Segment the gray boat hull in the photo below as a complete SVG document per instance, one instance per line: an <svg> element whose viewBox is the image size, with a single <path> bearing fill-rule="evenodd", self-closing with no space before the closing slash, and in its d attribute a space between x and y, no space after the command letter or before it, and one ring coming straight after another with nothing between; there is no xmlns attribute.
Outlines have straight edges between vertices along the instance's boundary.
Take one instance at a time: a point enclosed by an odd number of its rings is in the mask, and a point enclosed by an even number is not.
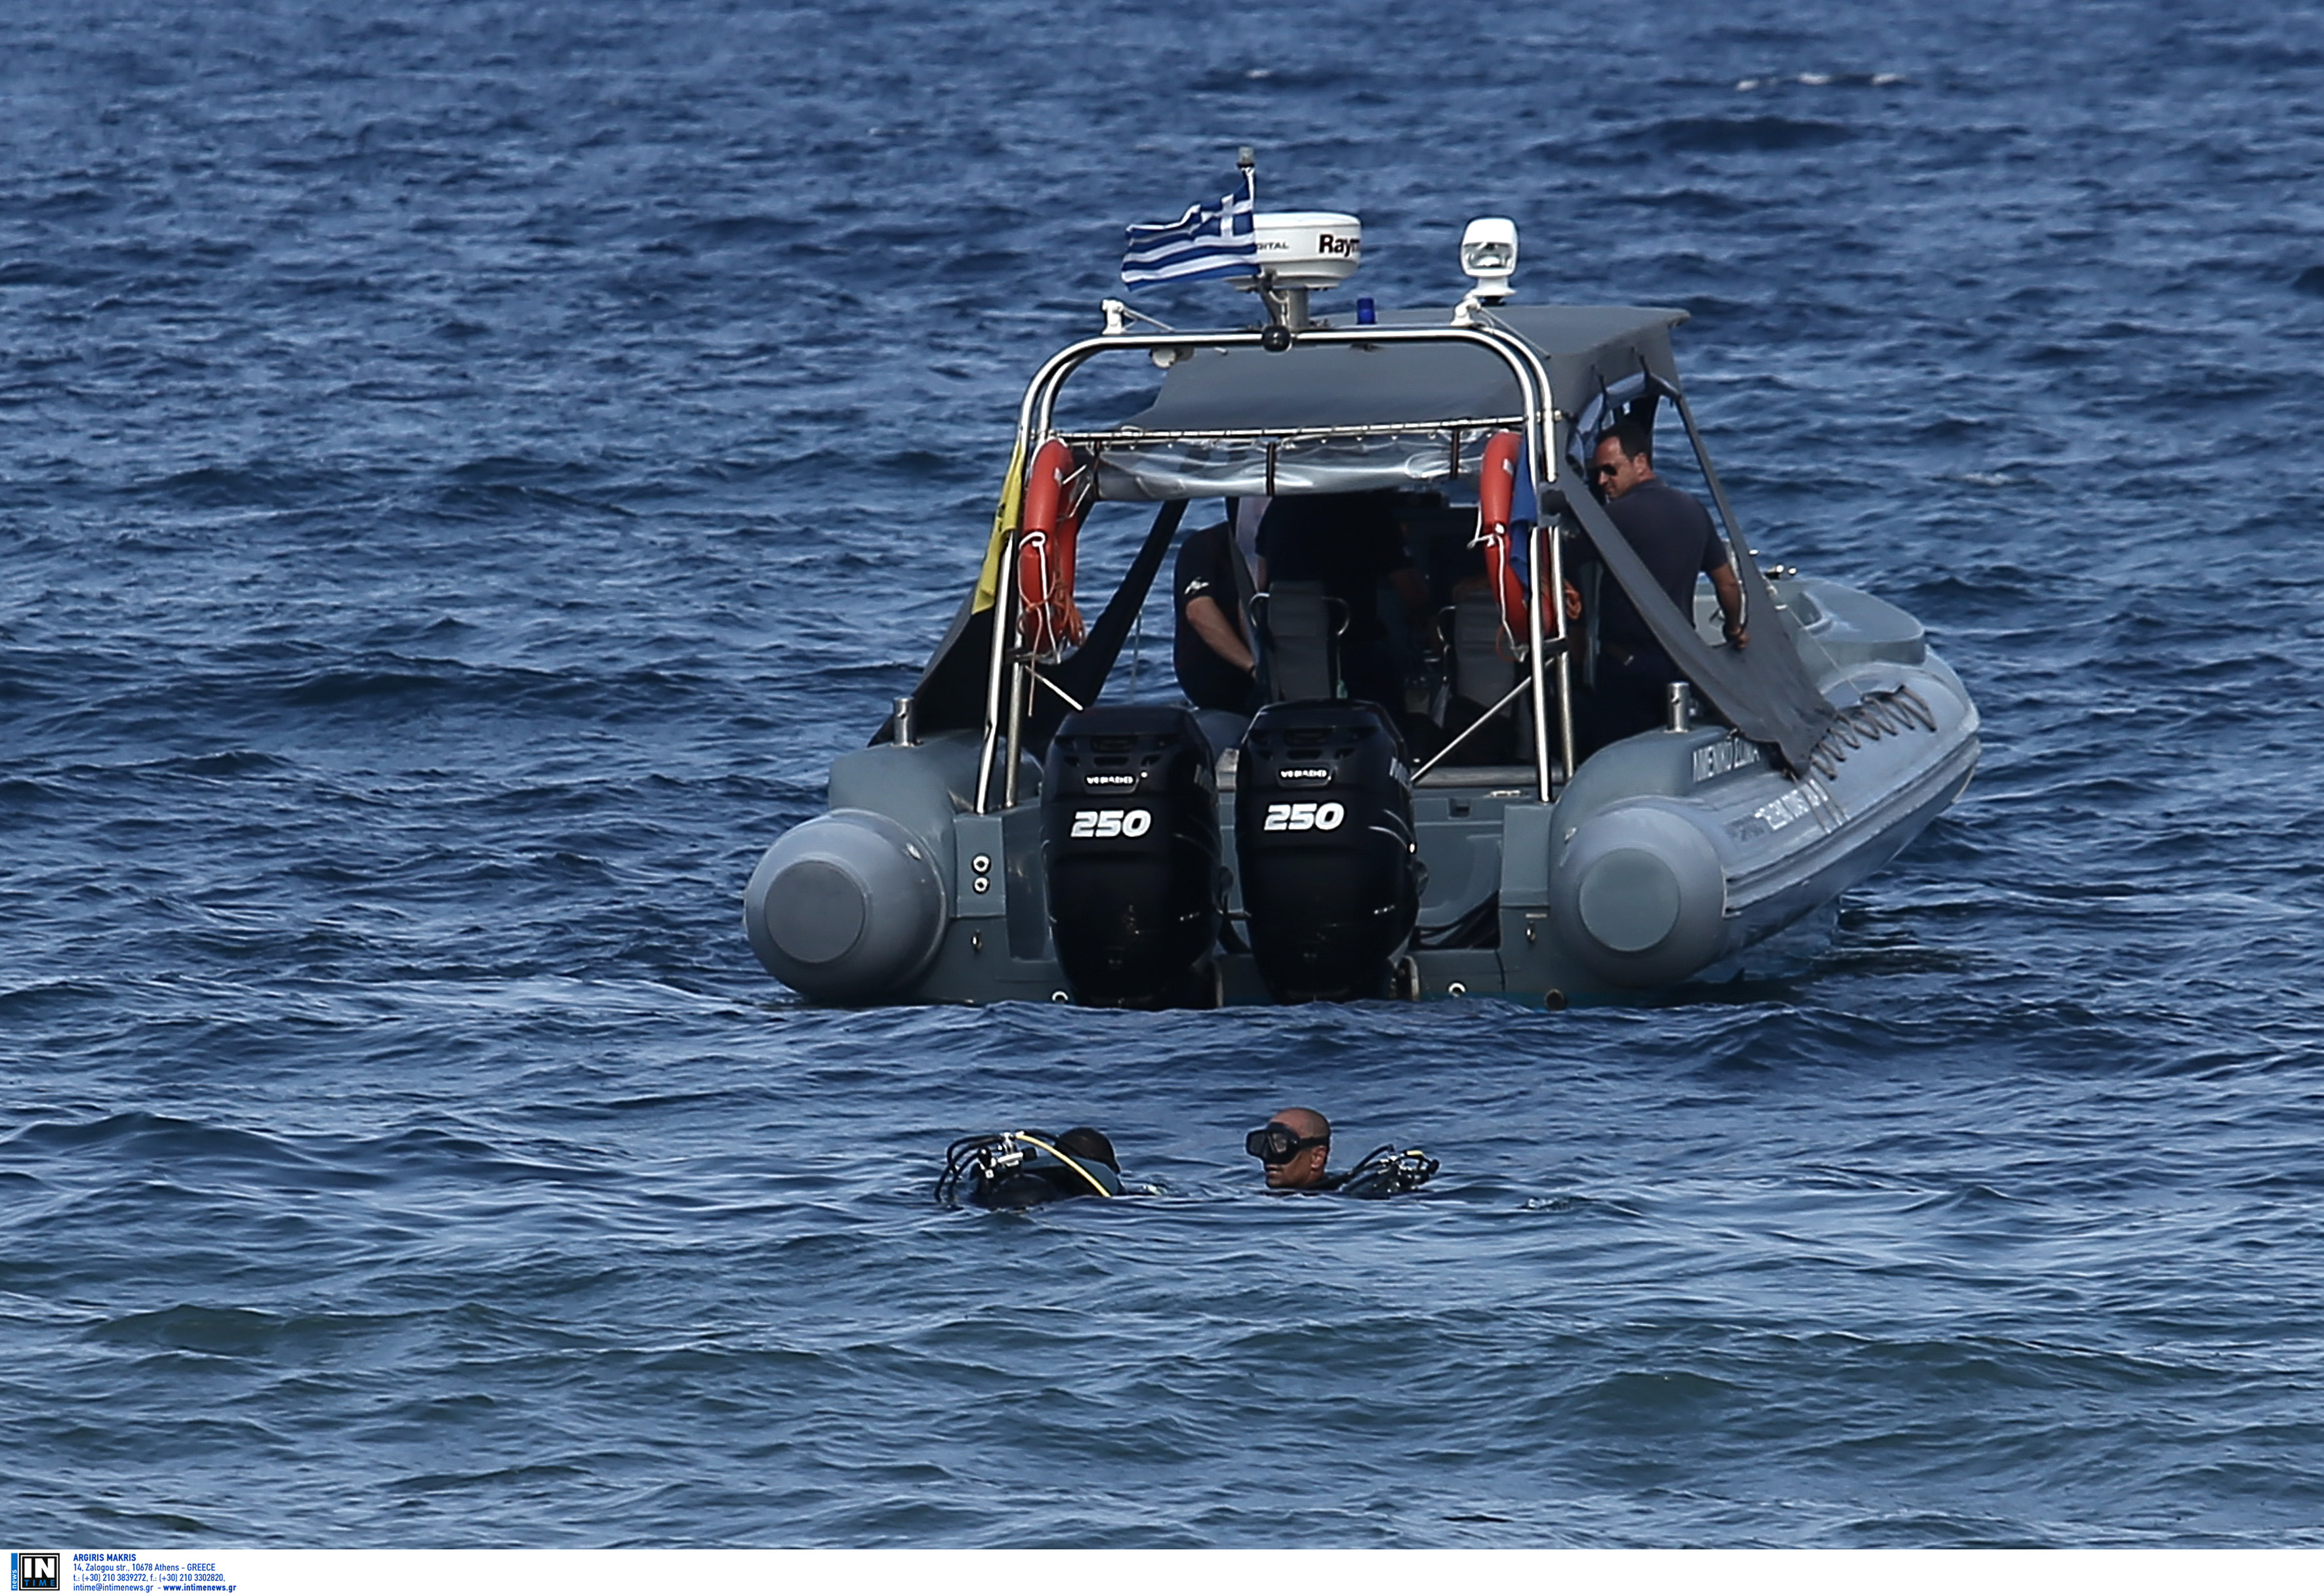
<svg viewBox="0 0 2324 1596"><path fill-rule="evenodd" d="M1414 789L1416 838L1429 876L1417 933L1397 966L1399 994L1417 998L1491 993L1535 1005L1636 998L1720 969L1884 867L1966 789L1978 759L1978 715L1957 677L1928 650L1919 623L1895 606L1836 583L1787 580L1775 584L1784 624L1842 718L1799 780L1771 764L1761 749L1720 725L1647 732L1598 751L1549 803L1539 802L1530 768L1439 768ZM745 892L745 931L770 972L812 1001L853 1005L1073 1000L1053 943L1043 873L1038 769L1022 767L1017 805L992 814L974 813L979 742L954 733L908 746L880 745L844 755L832 769L829 812L793 830L767 852ZM1214 957L1211 995L1224 1004L1270 1002L1252 961L1231 937ZM1219 800L1231 833L1235 759L1230 750L1218 761ZM1229 923L1243 910L1231 846L1225 853ZM1714 640L1716 616L1699 604L1698 624Z"/></svg>

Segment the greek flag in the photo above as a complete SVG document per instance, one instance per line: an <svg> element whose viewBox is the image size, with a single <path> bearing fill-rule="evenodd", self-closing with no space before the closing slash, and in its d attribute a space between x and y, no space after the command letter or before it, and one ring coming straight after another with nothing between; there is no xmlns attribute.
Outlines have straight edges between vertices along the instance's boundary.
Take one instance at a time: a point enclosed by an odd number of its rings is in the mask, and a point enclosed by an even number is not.
<svg viewBox="0 0 2324 1596"><path fill-rule="evenodd" d="M1255 188L1253 172L1246 169L1240 175L1240 192L1228 194L1213 206L1194 205L1174 224L1128 226L1128 243L1121 268L1122 281L1130 285L1210 278L1257 275L1258 251L1254 233Z"/></svg>

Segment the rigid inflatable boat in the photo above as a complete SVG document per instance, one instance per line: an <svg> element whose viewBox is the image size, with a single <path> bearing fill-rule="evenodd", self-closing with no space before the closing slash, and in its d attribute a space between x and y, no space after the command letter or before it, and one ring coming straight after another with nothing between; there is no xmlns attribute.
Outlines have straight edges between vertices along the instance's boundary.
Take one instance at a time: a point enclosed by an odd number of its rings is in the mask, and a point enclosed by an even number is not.
<svg viewBox="0 0 2324 1596"><path fill-rule="evenodd" d="M1104 330L1063 347L1032 378L981 575L908 698L829 775L828 808L773 843L746 888L745 929L765 968L807 1000L837 1005L1037 1001L1137 1008L1494 994L1533 1004L1616 1000L1747 969L1751 949L1880 869L1966 789L1978 755L1978 711L1910 614L1855 588L1757 563L1705 450L1671 355L1679 309L1514 303L1515 228L1496 218L1471 225L1462 259L1476 287L1454 308L1316 317L1308 295L1342 283L1361 253L1351 216L1256 216L1259 258L1243 278L1267 319L1238 329L1176 331L1109 300ZM1406 690L1393 703L1349 697L1335 646L1347 607L1312 583L1253 579L1231 601L1257 660L1251 715L1191 709L1146 676L1133 692L1120 658L1194 503L1270 504L1313 494L1387 494L1434 613L1401 632ZM1712 509L1744 601L1748 646L1731 646L1708 588L1676 604L1584 483L1592 446L1618 421L1660 429L1660 455ZM1596 608L1608 584L1625 593L1672 666L1656 724L1591 745ZM1086 623L1074 587L1081 529L1140 503L1158 507L1120 540L1128 567ZM1061 420L1073 379L1106 363L1162 369L1148 403L1123 420ZM1588 593L1578 622L1556 595Z"/></svg>

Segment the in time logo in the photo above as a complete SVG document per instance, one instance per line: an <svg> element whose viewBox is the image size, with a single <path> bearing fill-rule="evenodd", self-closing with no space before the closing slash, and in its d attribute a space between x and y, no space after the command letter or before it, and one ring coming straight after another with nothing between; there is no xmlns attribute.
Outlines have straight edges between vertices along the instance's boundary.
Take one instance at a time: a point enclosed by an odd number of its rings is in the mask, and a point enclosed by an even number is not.
<svg viewBox="0 0 2324 1596"><path fill-rule="evenodd" d="M60 1591L62 1588L60 1577L60 1554L54 1552L18 1552L11 1554L11 1590L29 1591Z"/></svg>

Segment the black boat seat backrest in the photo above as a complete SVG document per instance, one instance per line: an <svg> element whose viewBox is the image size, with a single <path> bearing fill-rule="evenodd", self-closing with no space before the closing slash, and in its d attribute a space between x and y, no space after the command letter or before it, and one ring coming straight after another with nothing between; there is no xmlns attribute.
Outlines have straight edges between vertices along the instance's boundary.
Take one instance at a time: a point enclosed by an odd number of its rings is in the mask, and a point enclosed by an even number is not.
<svg viewBox="0 0 2324 1596"><path fill-rule="evenodd" d="M1465 732L1518 685L1525 669L1509 653L1502 634L1503 622L1498 599L1488 592L1461 595L1440 616L1440 628L1448 641L1449 687L1443 730L1454 736ZM1533 725L1526 700L1521 698L1492 716L1492 723L1468 734L1450 759L1457 765L1496 764L1531 758Z"/></svg>
<svg viewBox="0 0 2324 1596"><path fill-rule="evenodd" d="M1498 600L1488 591L1462 595L1450 607L1450 635L1454 693L1483 709L1498 702L1517 682L1518 666L1504 650L1501 641L1502 619Z"/></svg>
<svg viewBox="0 0 2324 1596"><path fill-rule="evenodd" d="M1251 607L1260 682L1265 701L1271 703L1340 697L1339 638L1346 624L1346 609L1342 602L1327 595L1321 582L1280 581L1253 597Z"/></svg>

